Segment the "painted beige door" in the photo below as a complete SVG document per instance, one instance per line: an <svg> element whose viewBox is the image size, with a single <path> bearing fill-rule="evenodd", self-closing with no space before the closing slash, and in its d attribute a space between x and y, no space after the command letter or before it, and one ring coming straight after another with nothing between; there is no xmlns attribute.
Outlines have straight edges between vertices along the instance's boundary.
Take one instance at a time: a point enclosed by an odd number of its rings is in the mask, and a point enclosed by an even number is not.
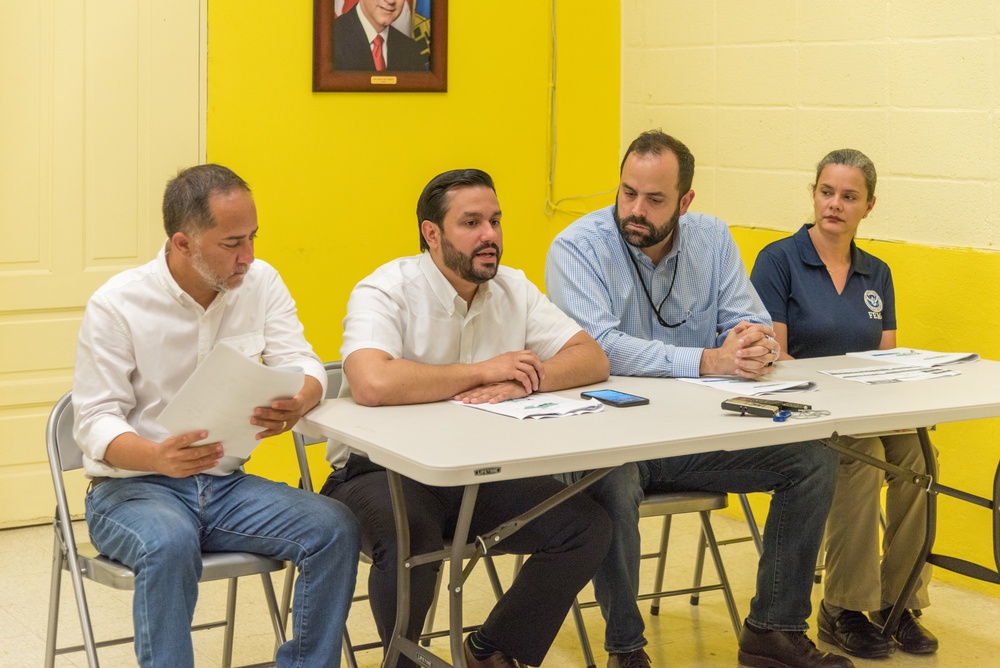
<svg viewBox="0 0 1000 668"><path fill-rule="evenodd" d="M44 442L45 423L51 406L71 385L76 335L86 300L99 285L122 269L144 263L154 255L164 237L159 209L164 182L181 167L204 161L205 0L1 0L0 5L0 345L0 527L51 520L54 504ZM74 509L82 512L83 480L78 475L74 481Z"/></svg>

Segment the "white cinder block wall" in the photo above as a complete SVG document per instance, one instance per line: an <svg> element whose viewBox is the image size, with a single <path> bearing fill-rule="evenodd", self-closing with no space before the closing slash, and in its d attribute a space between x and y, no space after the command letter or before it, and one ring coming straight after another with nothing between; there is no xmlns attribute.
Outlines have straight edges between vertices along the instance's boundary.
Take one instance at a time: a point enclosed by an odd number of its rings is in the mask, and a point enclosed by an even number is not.
<svg viewBox="0 0 1000 668"><path fill-rule="evenodd" d="M933 245L995 249L1000 247L1000 42L1000 0L843 0L833 1L801 0L622 0L622 148L641 130L656 126L688 143L697 160L694 209L717 214L731 224L792 231L812 218L808 189L816 162L829 150L845 147L859 148L873 159L879 172L878 205L860 231L860 236Z"/></svg>

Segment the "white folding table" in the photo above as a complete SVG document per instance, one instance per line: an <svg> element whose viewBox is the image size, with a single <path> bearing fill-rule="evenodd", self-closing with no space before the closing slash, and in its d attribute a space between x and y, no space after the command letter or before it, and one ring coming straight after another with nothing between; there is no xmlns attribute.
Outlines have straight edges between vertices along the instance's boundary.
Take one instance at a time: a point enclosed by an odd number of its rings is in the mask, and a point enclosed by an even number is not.
<svg viewBox="0 0 1000 668"><path fill-rule="evenodd" d="M578 397L580 390L607 387L650 398L648 406L610 408L592 415L540 420L519 420L445 402L376 408L360 406L349 399L329 399L305 416L295 427L306 435L339 440L388 470L400 547L410 545L400 475L434 486L466 486L451 552L449 587L452 656L455 666L464 666L462 647L462 585L476 559L488 548L548 508L593 482L610 468L633 461L722 450L743 449L850 434L918 427L928 464L928 475L915 481L931 492L958 492L939 485L925 427L936 423L1000 416L1000 363L985 360L959 366L962 375L925 381L872 386L825 376L819 370L866 366L872 363L843 356L782 362L773 379L814 381L817 391L781 395L791 401L808 404L828 415L776 422L766 418L746 417L720 409L721 400L733 395L671 379L614 377L603 383L559 393ZM479 484L584 469L598 471L553 500L468 543L468 527ZM425 555L399 554L399 597L396 627L384 665L393 666L400 651L428 668L451 665L401 634L407 623L410 567L442 559L444 551ZM929 502L927 541L911 575L912 585L933 543L935 511L933 493ZM901 609L894 610L885 628L895 627ZM463 558L473 561L463 570Z"/></svg>

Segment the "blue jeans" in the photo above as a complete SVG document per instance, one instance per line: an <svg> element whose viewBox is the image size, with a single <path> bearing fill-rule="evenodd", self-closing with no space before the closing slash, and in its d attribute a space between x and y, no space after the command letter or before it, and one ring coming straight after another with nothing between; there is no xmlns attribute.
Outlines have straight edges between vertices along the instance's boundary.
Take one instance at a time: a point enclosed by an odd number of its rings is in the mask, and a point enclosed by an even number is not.
<svg viewBox="0 0 1000 668"><path fill-rule="evenodd" d="M198 592L202 552L252 552L294 562L300 572L295 584L292 639L281 646L277 655L278 667L331 667L340 665L343 630L353 594L360 548L360 529L352 514L342 505L329 499L239 471L226 476L199 475L178 479L158 475L106 480L88 492L86 503L90 539L100 552L130 567L136 573L133 606L136 655L140 666L184 667L194 665L190 628Z"/></svg>
<svg viewBox="0 0 1000 668"><path fill-rule="evenodd" d="M609 513L614 525L611 549L594 578L595 594L606 621L605 649L610 653L626 653L645 646L644 623L637 602L640 549L637 508L645 492L689 491L699 490L737 493L774 491L763 535L763 552L759 560L756 592L746 621L755 628L794 631L805 630L811 610L810 597L817 553L820 547L836 481L838 454L813 441L738 451L708 453L665 458L621 466L587 491ZM582 472L557 477L569 482L582 476Z"/></svg>

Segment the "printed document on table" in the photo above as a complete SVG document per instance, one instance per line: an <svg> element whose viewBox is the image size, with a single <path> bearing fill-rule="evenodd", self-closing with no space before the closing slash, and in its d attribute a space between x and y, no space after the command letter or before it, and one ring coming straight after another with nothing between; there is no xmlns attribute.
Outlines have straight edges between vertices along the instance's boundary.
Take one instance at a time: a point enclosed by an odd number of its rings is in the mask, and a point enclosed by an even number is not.
<svg viewBox="0 0 1000 668"><path fill-rule="evenodd" d="M879 384L901 382L916 381L960 375L960 371L940 367L918 366L905 366L892 364L869 367L822 371L821 373L842 379L869 384Z"/></svg>
<svg viewBox="0 0 1000 668"><path fill-rule="evenodd" d="M722 390L732 394L737 394L743 396L756 396L774 393L814 391L817 387L813 381L777 381L755 380L733 377L721 377L705 376L697 378L678 378L677 380L693 384Z"/></svg>
<svg viewBox="0 0 1000 668"><path fill-rule="evenodd" d="M206 429L209 437L195 444L221 442L226 456L247 458L259 443L254 435L265 429L249 423L255 407L270 405L273 400L291 398L301 390L304 382L304 372L300 369L268 367L248 358L227 344L218 344L195 370L159 416L158 422L173 435Z"/></svg>
<svg viewBox="0 0 1000 668"><path fill-rule="evenodd" d="M546 393L535 393L526 397L508 400L493 404L486 403L474 404L467 404L452 399L451 403L520 419L530 418L535 419L572 416L602 411L604 405L595 399L582 400L565 398L554 394Z"/></svg>
<svg viewBox="0 0 1000 668"><path fill-rule="evenodd" d="M906 348L895 348L884 350L874 350L859 352L848 352L848 356L875 361L887 362L912 366L931 367L979 360L981 355L973 353L946 353Z"/></svg>

